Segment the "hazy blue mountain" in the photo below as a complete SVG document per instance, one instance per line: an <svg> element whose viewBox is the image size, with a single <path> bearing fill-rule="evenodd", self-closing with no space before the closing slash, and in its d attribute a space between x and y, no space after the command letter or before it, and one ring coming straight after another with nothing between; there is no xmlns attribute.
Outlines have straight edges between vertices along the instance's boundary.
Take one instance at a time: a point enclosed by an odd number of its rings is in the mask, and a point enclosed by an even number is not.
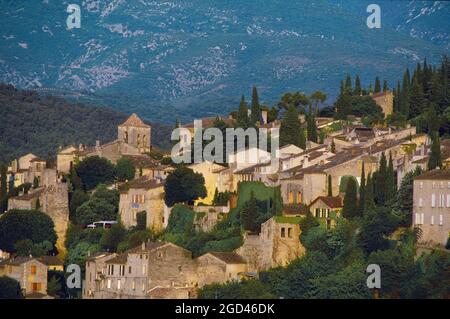
<svg viewBox="0 0 450 319"><path fill-rule="evenodd" d="M183 122L194 117L223 114L236 107L240 94L250 95L252 85L258 86L263 102L273 105L284 91L297 90L309 93L315 90L324 90L333 98L338 92L339 82L347 72L361 75L363 83L372 82L377 74L387 79L391 85L400 77L404 68L413 66L424 58L436 63L442 55L449 52L450 3L439 1L376 1L382 7L382 29L368 29L366 25L366 6L373 1L288 1L266 0L256 1L226 0L166 1L123 0L45 1L1 0L0 26L0 81L11 83L24 88L37 88L42 91L74 97L81 101L112 106L126 112L135 111L147 119L172 123L177 115ZM69 3L80 3L82 10L81 29L66 30L66 8Z"/></svg>

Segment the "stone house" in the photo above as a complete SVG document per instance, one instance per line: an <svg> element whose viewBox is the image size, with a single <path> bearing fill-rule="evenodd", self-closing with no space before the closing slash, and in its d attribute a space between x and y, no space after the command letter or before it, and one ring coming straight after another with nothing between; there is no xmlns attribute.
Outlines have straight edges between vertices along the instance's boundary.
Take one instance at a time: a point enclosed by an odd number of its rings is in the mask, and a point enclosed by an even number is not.
<svg viewBox="0 0 450 319"><path fill-rule="evenodd" d="M77 149L73 146L69 146L65 148L60 148L57 154L57 168L59 173L66 174L70 172L70 168L78 161L90 156L96 156L103 157L114 163L119 159L125 155L137 156L151 151L151 127L143 122L134 112L126 121L118 126L118 139L102 145L97 140L95 146L87 147L80 145Z"/></svg>
<svg viewBox="0 0 450 319"><path fill-rule="evenodd" d="M137 213L145 211L146 213L146 222L147 228L157 231L161 231L167 224L169 215L169 211L164 201L164 183L158 179L151 179L146 176L142 176L123 185L120 190L119 212L121 220L125 227L129 228L137 224Z"/></svg>
<svg viewBox="0 0 450 319"><path fill-rule="evenodd" d="M33 294L40 294L43 298L47 293L47 266L37 259L32 257L14 257L0 262L0 276L7 276L18 281L25 296Z"/></svg>
<svg viewBox="0 0 450 319"><path fill-rule="evenodd" d="M217 171L222 169L223 166L207 161L202 162L193 164L188 167L196 173L202 174L205 180L205 186L207 193L206 198L201 198L195 201L196 204L201 203L208 205L212 204L215 192L218 187L218 175Z"/></svg>
<svg viewBox="0 0 450 319"><path fill-rule="evenodd" d="M332 197L328 196L319 196L309 205L309 209L313 215L313 216L318 218L324 221L327 228L328 229L335 226L337 218L340 218L343 205L343 198L339 196Z"/></svg>
<svg viewBox="0 0 450 319"><path fill-rule="evenodd" d="M246 260L249 272L257 272L280 266L285 266L302 255L306 251L299 241L300 227L298 223L298 218L280 216L276 216L271 218L261 225L261 230L260 234L245 234L243 245L236 250L235 252Z"/></svg>
<svg viewBox="0 0 450 319"><path fill-rule="evenodd" d="M99 252L92 256L89 256L86 260L85 275L85 279L83 283L82 295L83 299L99 299L103 298L104 291L106 286L105 278L108 270L107 268L106 261L115 258L118 254L114 253Z"/></svg>
<svg viewBox="0 0 450 319"><path fill-rule="evenodd" d="M372 97L376 103L376 104L380 106L383 112L385 117L393 113L393 104L394 96L392 91L388 90L389 91L371 94L371 98Z"/></svg>
<svg viewBox="0 0 450 319"><path fill-rule="evenodd" d="M442 170L438 169L426 172L415 178L413 184L413 222L414 226L420 227L423 233L419 241L421 244L430 245L435 244L445 246L450 235L450 170L446 169Z"/></svg>
<svg viewBox="0 0 450 319"><path fill-rule="evenodd" d="M65 249L64 244L66 231L68 226L69 218L69 211L68 188L67 183L60 182L57 176L56 170L52 169L45 169L42 174L41 185L39 188L30 190L29 193L9 198L8 203L8 209L20 209L33 210L37 208L38 199L40 206L39 210L47 214L53 220L58 238L56 245L58 251L64 255Z"/></svg>
<svg viewBox="0 0 450 319"><path fill-rule="evenodd" d="M225 283L231 281L240 281L242 277L247 271L247 262L238 254L231 252L209 252L196 259L198 276L198 287L202 287L205 285L212 283Z"/></svg>

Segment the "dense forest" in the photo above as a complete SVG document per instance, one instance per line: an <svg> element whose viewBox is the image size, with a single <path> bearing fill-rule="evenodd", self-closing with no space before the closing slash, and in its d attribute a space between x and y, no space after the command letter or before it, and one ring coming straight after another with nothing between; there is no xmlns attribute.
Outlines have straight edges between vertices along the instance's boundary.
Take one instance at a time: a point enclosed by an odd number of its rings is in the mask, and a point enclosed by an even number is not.
<svg viewBox="0 0 450 319"><path fill-rule="evenodd" d="M60 145L79 144L94 145L97 139L104 143L114 140L117 136L117 125L125 121L128 115L108 108L93 107L70 103L61 98L48 96L41 96L35 92L15 89L13 85L0 84L0 115L2 122L0 129L0 161L6 162L30 152L45 158L50 154L54 154ZM152 122L152 144L160 148L168 148L170 144L170 135L171 127Z"/></svg>

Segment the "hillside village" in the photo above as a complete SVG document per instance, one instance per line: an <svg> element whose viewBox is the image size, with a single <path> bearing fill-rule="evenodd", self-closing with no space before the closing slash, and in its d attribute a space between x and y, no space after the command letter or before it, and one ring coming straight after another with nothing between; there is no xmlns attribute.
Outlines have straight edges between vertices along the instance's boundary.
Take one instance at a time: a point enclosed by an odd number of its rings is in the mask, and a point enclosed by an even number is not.
<svg viewBox="0 0 450 319"><path fill-rule="evenodd" d="M182 165L174 165L167 154L154 148L151 142L152 128L133 113L126 121L117 127L117 138L109 143L90 145L61 145L54 159L50 160L28 153L12 161L2 172L2 194L7 194L7 210L0 218L0 223L15 214L24 216L14 221L18 223L29 214L42 213L50 218L56 235L53 247L36 256L36 240L26 242L17 234L20 243L3 244L0 256L0 274L17 280L26 298L55 298L54 288L49 292L50 272L60 271L72 263L81 263L83 273L82 288L75 292L80 298L137 298L142 299L207 297L228 285L263 280L267 273L290 267L310 254L313 240L311 228L318 234L332 233L346 223L363 221L359 233L369 234L377 225L364 223L370 214L392 214L378 211L376 207L392 207L401 221L390 231L383 230L381 237L360 239L367 255L374 253L390 240L398 240L407 229L420 234L415 237L416 258L420 252L444 251L448 254L450 227L450 139L436 135L430 129L426 134L410 121L402 125L386 123L399 110L398 91L385 88L356 95L372 100L381 111L382 117L368 124L365 116L350 114L343 116L323 116L310 105L309 111L297 113L289 104L284 111L284 117L273 116L273 109L259 107L255 88L250 109L242 100L239 110L229 116L202 119L203 127L237 127L280 128L281 148L276 152L277 170L272 169L269 152L254 149L237 151L229 157L227 164L204 162ZM242 163L234 160L240 151L256 153L257 163ZM286 136L288 116L294 114L296 127ZM102 221L110 222L109 229L94 229L87 226ZM411 197L410 209L396 206L404 199ZM176 126L194 131L193 123ZM5 242L17 235L11 234L0 239ZM369 296L379 296L380 292L368 291Z"/></svg>

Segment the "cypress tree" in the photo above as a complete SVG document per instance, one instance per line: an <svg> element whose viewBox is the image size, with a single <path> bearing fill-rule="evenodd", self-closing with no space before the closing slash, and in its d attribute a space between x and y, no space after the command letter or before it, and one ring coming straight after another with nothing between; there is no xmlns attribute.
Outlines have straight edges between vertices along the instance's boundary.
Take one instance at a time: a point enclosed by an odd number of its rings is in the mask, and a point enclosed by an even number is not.
<svg viewBox="0 0 450 319"><path fill-rule="evenodd" d="M331 151L332 153L336 153L336 146L334 141L334 137L332 140L331 147Z"/></svg>
<svg viewBox="0 0 450 319"><path fill-rule="evenodd" d="M428 170L431 170L436 168L437 167L442 167L442 156L440 148L440 140L438 132L434 132L432 140L431 153L428 162Z"/></svg>
<svg viewBox="0 0 450 319"><path fill-rule="evenodd" d="M362 92L360 79L359 75L356 75L355 84L354 95L359 96L360 96Z"/></svg>
<svg viewBox="0 0 450 319"><path fill-rule="evenodd" d="M362 215L364 211L365 197L365 189L366 185L365 178L365 167L364 160L362 163L361 180L359 191L359 210L361 215Z"/></svg>
<svg viewBox="0 0 450 319"><path fill-rule="evenodd" d="M306 149L306 141L305 130L302 128L300 128L299 131L299 139L298 144L297 146L304 150Z"/></svg>
<svg viewBox="0 0 450 319"><path fill-rule="evenodd" d="M8 190L7 175L7 168L5 164L1 163L0 164L0 214L7 210L8 197L7 188Z"/></svg>
<svg viewBox="0 0 450 319"><path fill-rule="evenodd" d="M401 95L401 102L400 109L403 114L408 118L409 118L410 112L409 101L410 87L409 70L407 69L404 74Z"/></svg>
<svg viewBox="0 0 450 319"><path fill-rule="evenodd" d="M242 94L240 103L236 121L237 123L237 127L240 127L244 129L247 129L249 126L248 109L246 101L245 103L245 98Z"/></svg>
<svg viewBox="0 0 450 319"><path fill-rule="evenodd" d="M354 218L358 215L357 198L357 186L356 182L354 178L349 178L347 184L346 190L343 202L343 209L342 211L343 217L350 219Z"/></svg>
<svg viewBox="0 0 450 319"><path fill-rule="evenodd" d="M300 144L300 135L301 128L300 123L298 117L298 112L295 106L292 105L288 107L288 110L284 114L280 126L280 146L284 146L290 144L292 144L302 148Z"/></svg>
<svg viewBox="0 0 450 319"><path fill-rule="evenodd" d="M388 89L388 84L387 80L384 80L383 85L383 92L384 92L388 91L389 87Z"/></svg>
<svg viewBox="0 0 450 319"><path fill-rule="evenodd" d="M332 193L332 180L331 175L328 175L328 191L327 196L331 197L333 196Z"/></svg>
<svg viewBox="0 0 450 319"><path fill-rule="evenodd" d="M251 124L254 125L261 120L261 112L260 107L258 94L256 86L253 86L252 92L251 111Z"/></svg>
<svg viewBox="0 0 450 319"><path fill-rule="evenodd" d="M35 176L33 180L33 188L38 188L39 186L39 181L37 177Z"/></svg>
<svg viewBox="0 0 450 319"><path fill-rule="evenodd" d="M434 134L434 133L439 131L440 123L439 118L438 118L435 106L432 102L428 108L427 115L427 122L428 134L432 139Z"/></svg>
<svg viewBox="0 0 450 319"><path fill-rule="evenodd" d="M368 214L366 213L371 212L375 209L374 194L374 189L373 180L371 174L369 174L367 180L367 182L365 188L365 195L364 210L364 214Z"/></svg>
<svg viewBox="0 0 450 319"><path fill-rule="evenodd" d="M426 106L426 101L425 96L424 96L422 87L419 82L417 74L416 75L413 79L413 82L411 91L409 99L409 114L410 118L414 118L422 113Z"/></svg>
<svg viewBox="0 0 450 319"><path fill-rule="evenodd" d="M345 82L344 90L344 94L351 94L352 90L352 83L351 76L348 74L347 74Z"/></svg>
<svg viewBox="0 0 450 319"><path fill-rule="evenodd" d="M387 180L385 193L386 203L388 204L392 204L392 201L395 197L396 191L397 191L395 175L393 164L392 156L390 152L389 157L389 159L386 176L387 176Z"/></svg>
<svg viewBox="0 0 450 319"><path fill-rule="evenodd" d="M379 77L377 76L375 80L375 82L374 93L378 93L381 92L381 85Z"/></svg>
<svg viewBox="0 0 450 319"><path fill-rule="evenodd" d="M401 90L400 81L397 81L397 87L395 91L394 102L394 111L403 113L401 108L402 104L402 92Z"/></svg>
<svg viewBox="0 0 450 319"><path fill-rule="evenodd" d="M313 116L311 105L310 107L307 122L307 132L308 140L313 142L317 143L317 131L315 119L314 114Z"/></svg>
<svg viewBox="0 0 450 319"><path fill-rule="evenodd" d="M248 202L246 202L245 206L241 214L242 215L241 217L242 225L244 229L252 232L257 232L259 226L257 222L258 213L258 209L256 200L254 196L254 192L252 191L251 190L250 198Z"/></svg>
<svg viewBox="0 0 450 319"><path fill-rule="evenodd" d="M386 201L386 197L385 199L386 194L387 178L387 162L385 154L383 152L380 159L380 165L379 169L374 177L374 188L375 200L378 205L385 205Z"/></svg>

